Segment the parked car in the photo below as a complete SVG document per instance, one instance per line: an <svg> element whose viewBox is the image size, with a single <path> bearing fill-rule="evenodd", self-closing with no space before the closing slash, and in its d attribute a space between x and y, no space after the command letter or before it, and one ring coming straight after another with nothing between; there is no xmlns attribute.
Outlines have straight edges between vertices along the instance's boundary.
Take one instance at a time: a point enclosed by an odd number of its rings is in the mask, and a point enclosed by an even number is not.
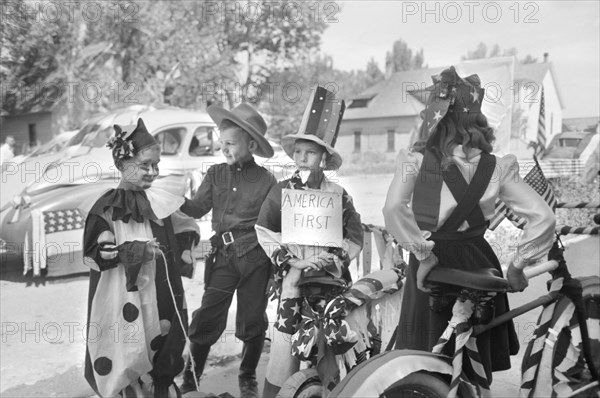
<svg viewBox="0 0 600 398"><path fill-rule="evenodd" d="M32 216L32 210L35 214L80 209L85 213L102 193L118 184L120 176L113 163L111 153L104 145L113 133L114 115L95 121L94 134L84 134L76 151L46 169L41 179L32 183L21 192L14 201L14 205L0 215L0 239L4 241L3 262L16 263L20 266L33 263L37 252L31 249L35 244ZM200 184L204 174L211 165L225 161L219 151L219 132L212 120L205 112L185 110L177 108L165 108L138 112L133 119L121 124L135 124L137 117L141 117L150 133L154 135L161 146L160 175L153 185L178 195L192 196ZM81 258L81 247L74 246L73 252L68 254L76 260L68 262L58 260L49 265L48 275L62 275L85 270ZM293 164L278 144L272 143L276 152L273 158L257 158L257 162L265 166L279 178L285 177L286 165ZM204 242L211 236L210 215L206 215L200 222L201 237Z"/></svg>
<svg viewBox="0 0 600 398"><path fill-rule="evenodd" d="M54 137L46 143L39 146L30 153L26 154L19 155L14 157L10 162L17 164L21 164L25 161L32 160L42 155L53 154L59 152L67 143L79 130L73 130L60 133Z"/></svg>
<svg viewBox="0 0 600 398"><path fill-rule="evenodd" d="M55 184L59 182L57 172L69 176L72 166L69 162L61 167L67 171L56 169L58 165L80 155L88 153L90 149L90 145L94 140L101 142L105 135L105 131L100 131L111 122L128 123L142 110L154 109L146 106L137 105L103 115L90 118L78 132L70 138L60 151L43 153L33 157L28 157L19 164L11 163L2 171L0 182L2 188L0 195L0 209L4 209L9 203L27 187L38 184L44 187Z"/></svg>

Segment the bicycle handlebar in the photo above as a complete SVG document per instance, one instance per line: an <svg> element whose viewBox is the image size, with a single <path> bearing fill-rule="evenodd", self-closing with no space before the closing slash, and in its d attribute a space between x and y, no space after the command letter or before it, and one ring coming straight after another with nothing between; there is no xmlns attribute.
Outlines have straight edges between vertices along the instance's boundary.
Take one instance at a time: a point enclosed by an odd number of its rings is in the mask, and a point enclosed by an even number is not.
<svg viewBox="0 0 600 398"><path fill-rule="evenodd" d="M538 265L531 266L524 269L524 273L528 280L541 274L555 270L558 266L558 262L555 260L549 260L549 261L542 263Z"/></svg>

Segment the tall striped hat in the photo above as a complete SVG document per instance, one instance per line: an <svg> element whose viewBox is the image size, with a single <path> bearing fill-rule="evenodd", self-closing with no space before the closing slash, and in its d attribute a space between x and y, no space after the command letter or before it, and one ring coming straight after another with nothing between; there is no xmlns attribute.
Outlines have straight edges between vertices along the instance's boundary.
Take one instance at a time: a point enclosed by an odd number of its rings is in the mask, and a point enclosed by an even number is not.
<svg viewBox="0 0 600 398"><path fill-rule="evenodd" d="M339 131L340 124L345 110L345 102L342 100L337 100L334 93L318 85L312 92L306 108L297 134L287 135L282 138L282 147L289 156L293 159L294 148L294 144L296 140L300 139L312 141L324 147L328 153L325 170L338 170L342 163L342 159L340 155L334 148Z"/></svg>

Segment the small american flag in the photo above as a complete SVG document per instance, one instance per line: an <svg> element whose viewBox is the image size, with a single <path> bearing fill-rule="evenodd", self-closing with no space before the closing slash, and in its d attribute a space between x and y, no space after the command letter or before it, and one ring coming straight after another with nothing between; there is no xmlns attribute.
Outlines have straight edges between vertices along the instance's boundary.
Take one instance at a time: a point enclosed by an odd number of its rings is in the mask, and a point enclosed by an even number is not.
<svg viewBox="0 0 600 398"><path fill-rule="evenodd" d="M536 156L534 156L535 165L527 174L523 180L535 190L546 202L553 210L555 210L557 203L553 189L546 179L539 164ZM495 215L490 221L489 229L494 230L502 221L505 217L511 221L516 227L521 229L526 225L527 220L517 215L503 202L499 199L496 199L495 208Z"/></svg>
<svg viewBox="0 0 600 398"><path fill-rule="evenodd" d="M72 262L74 253L82 251L83 231L86 215L79 208L68 209L47 211L33 210L31 214L32 223L31 236L26 238L26 242L30 245L26 250L29 254L24 260L24 274L31 270L35 276L40 275L42 270L48 272L47 268L49 263L58 268L65 263Z"/></svg>
<svg viewBox="0 0 600 398"><path fill-rule="evenodd" d="M45 232L47 234L58 232L64 232L76 229L82 229L84 225L84 220L81 211L78 209L68 209L70 210L46 211L43 212Z"/></svg>

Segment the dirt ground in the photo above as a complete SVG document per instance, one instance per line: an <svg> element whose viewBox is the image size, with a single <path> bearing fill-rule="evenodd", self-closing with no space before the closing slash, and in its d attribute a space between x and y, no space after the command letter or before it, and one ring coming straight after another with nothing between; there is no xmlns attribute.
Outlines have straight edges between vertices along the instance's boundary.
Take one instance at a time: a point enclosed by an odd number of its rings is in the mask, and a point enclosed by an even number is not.
<svg viewBox="0 0 600 398"><path fill-rule="evenodd" d="M85 349L85 332L88 280L84 274L70 277L26 282L22 278L0 280L0 308L1 334L0 366L1 370L0 393L3 397L88 397L94 394L83 378L83 365ZM233 327L229 326L222 338L213 348L202 387L204 391L216 393L228 392L237 395L237 368L239 361L237 357L241 351L241 343L235 339ZM392 175L358 177L342 177L339 182L353 195L355 205L365 223L383 224L381 210ZM598 237L574 244L567 253L569 263L577 264L572 273L579 275L598 274ZM512 392L519 379L518 370L520 362L515 358L513 369L504 376L498 377L494 387L501 396L515 396ZM193 310L199 307L203 290L202 272L198 272L194 280L184 280L188 307ZM532 330L538 313L531 313L530 318L519 320L519 335L525 340ZM544 289L544 282L539 278L527 291L513 298L513 305ZM264 354L259 367L259 380L263 374L268 357ZM270 303L268 313L271 321L275 320L275 303ZM230 325L234 324L235 311L230 311Z"/></svg>

